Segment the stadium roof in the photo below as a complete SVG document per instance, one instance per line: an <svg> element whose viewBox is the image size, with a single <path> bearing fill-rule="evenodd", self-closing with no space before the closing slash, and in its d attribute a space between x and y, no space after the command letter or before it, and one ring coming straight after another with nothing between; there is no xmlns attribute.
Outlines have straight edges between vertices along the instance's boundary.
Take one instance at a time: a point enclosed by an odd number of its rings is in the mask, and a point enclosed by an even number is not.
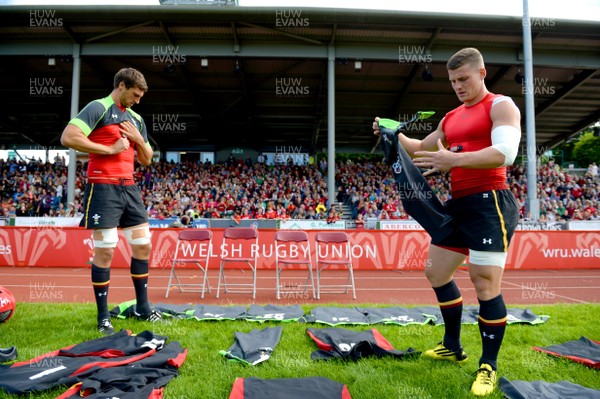
<svg viewBox="0 0 600 399"><path fill-rule="evenodd" d="M151 89L134 109L145 118L152 141L162 150L217 150L232 147L250 147L267 151L278 146L302 147L304 151L320 151L327 148L328 59L335 59L335 134L337 151L370 151L376 142L370 127L374 115L402 120L420 109L437 111L432 119L415 127L414 136L419 138L438 123L444 114L459 104L448 81L445 63L450 55L462 47L478 47L486 59L488 90L512 96L525 117L523 86L514 77L524 74L521 19L517 17L334 9L249 8L233 6L178 6L159 5L147 7L131 6L10 6L0 7L0 90L5 102L0 118L0 145L58 147L60 134L71 115L71 92L73 77L73 53L81 56L80 95L77 110L91 100L109 95L115 71L128 65L142 70ZM537 145L548 148L600 120L600 22L532 19L535 104Z"/></svg>

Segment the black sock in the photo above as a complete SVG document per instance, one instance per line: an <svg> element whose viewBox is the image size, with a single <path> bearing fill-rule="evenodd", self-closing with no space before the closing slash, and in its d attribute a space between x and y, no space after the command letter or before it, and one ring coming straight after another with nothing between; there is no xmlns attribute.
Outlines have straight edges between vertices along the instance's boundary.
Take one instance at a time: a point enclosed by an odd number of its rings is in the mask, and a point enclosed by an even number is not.
<svg viewBox="0 0 600 399"><path fill-rule="evenodd" d="M443 342L445 347L453 351L457 351L462 347L460 339L461 326L463 307L463 303L461 293L454 280L451 280L450 282L440 287L434 287L434 289L444 321L445 331Z"/></svg>
<svg viewBox="0 0 600 399"><path fill-rule="evenodd" d="M495 371L497 368L497 358L505 332L507 319L507 309L501 294L494 298L486 301L479 299L480 307L478 321L482 343L482 355L480 360L480 364L485 363L490 364Z"/></svg>
<svg viewBox="0 0 600 399"><path fill-rule="evenodd" d="M91 277L94 293L98 314L98 323L104 319L110 319L110 314L108 308L108 294L110 278L110 268L101 268L92 263Z"/></svg>
<svg viewBox="0 0 600 399"><path fill-rule="evenodd" d="M148 260L143 260L132 258L131 263L130 271L136 295L136 311L141 314L147 314L151 312L150 305L149 307L147 292L149 268L148 264Z"/></svg>

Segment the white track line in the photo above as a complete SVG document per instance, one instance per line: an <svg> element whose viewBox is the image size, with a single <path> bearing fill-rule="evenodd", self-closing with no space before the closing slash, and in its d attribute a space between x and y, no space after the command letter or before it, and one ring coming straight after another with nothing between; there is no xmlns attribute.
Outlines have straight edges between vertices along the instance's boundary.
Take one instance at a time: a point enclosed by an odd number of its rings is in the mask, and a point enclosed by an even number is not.
<svg viewBox="0 0 600 399"><path fill-rule="evenodd" d="M592 278L590 279L600 278L600 275L589 275L541 276L507 276L503 276L503 281L508 280L539 279L573 279ZM0 272L0 276L7 277L46 277L50 276L58 278L60 277L73 278L75 274L31 273L8 273ZM425 276L392 276L386 275L385 280L425 280ZM118 274L114 268L110 278L130 278L129 270L123 269L123 274ZM361 273L355 270L355 278L358 277L363 280L380 280L382 276L360 276ZM150 278L163 279L168 277L168 275L153 274L153 269L150 269ZM258 279L274 279L275 270L267 270L274 276L260 276L260 271L257 276ZM193 274L185 275L188 273L194 273L194 270L184 271L182 277L193 277ZM210 269L209 276L214 273L216 278L218 271ZM468 279L468 276L457 276L458 279ZM88 276L89 272L87 269L83 276ZM329 272L345 272L341 270L331 271ZM390 271L381 271L385 273Z"/></svg>

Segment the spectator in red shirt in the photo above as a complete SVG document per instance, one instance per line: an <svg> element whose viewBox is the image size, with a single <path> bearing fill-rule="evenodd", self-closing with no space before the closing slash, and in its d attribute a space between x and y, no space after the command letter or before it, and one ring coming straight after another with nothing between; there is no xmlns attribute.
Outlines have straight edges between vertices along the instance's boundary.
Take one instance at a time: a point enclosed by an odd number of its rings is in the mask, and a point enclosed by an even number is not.
<svg viewBox="0 0 600 399"><path fill-rule="evenodd" d="M276 219L277 217L277 213L272 204L270 202L267 206L267 209L265 213L265 218L268 219Z"/></svg>
<svg viewBox="0 0 600 399"><path fill-rule="evenodd" d="M336 222L340 220L339 216L338 216L336 211L334 207L331 207L329 211L326 220L327 224L331 224Z"/></svg>
<svg viewBox="0 0 600 399"><path fill-rule="evenodd" d="M231 218L235 223L239 225L240 222L242 218L241 211L237 210L236 210L231 217Z"/></svg>
<svg viewBox="0 0 600 399"><path fill-rule="evenodd" d="M251 219L252 217L249 212L249 209L246 207L242 207L241 212L241 219Z"/></svg>
<svg viewBox="0 0 600 399"><path fill-rule="evenodd" d="M584 205L585 206L583 210L584 214L584 216L587 212L589 214L589 218L587 218L588 220L591 219L596 216L596 208L592 206L592 201L588 200L585 200Z"/></svg>
<svg viewBox="0 0 600 399"><path fill-rule="evenodd" d="M364 229L364 226L365 222L362 213L358 213L357 217L355 221L356 227L356 229Z"/></svg>
<svg viewBox="0 0 600 399"><path fill-rule="evenodd" d="M265 219L267 218L265 214L264 208L260 207L257 210L255 217L255 219Z"/></svg>

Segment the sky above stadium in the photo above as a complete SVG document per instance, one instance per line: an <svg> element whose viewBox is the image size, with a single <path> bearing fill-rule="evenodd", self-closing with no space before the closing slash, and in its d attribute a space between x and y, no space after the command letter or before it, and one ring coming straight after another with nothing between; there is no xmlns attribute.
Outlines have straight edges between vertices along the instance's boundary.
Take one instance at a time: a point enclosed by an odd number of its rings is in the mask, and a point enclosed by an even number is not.
<svg viewBox="0 0 600 399"><path fill-rule="evenodd" d="M429 0L425 1L415 0L379 0L375 2L364 0L329 0L325 3L321 0L238 0L240 6L252 6L285 8L292 7L323 7L324 3L329 8L345 8L433 12L520 16L523 12L523 0L486 1L476 0ZM567 2L563 0L529 0L529 12L531 17L584 20L600 20L600 0L571 0ZM137 5L141 6L154 5L160 5L159 0L104 0L100 1L84 0L0 0L0 5L126 5Z"/></svg>

